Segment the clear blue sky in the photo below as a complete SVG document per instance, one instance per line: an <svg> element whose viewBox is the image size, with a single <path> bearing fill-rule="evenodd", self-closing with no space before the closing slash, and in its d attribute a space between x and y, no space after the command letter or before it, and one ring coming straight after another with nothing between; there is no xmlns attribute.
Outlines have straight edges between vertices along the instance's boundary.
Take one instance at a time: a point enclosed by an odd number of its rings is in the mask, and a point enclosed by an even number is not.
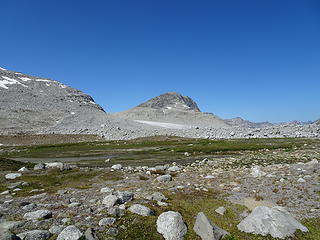
<svg viewBox="0 0 320 240"><path fill-rule="evenodd" d="M150 98L169 91L176 91L193 98L202 110L214 113L223 118L229 118L239 116L254 121L270 121L275 122L295 120L314 120L320 117L320 0L222 0L218 1L184 0L107 0L103 1L39 0L26 1L18 0L2 0L0 19L0 66L8 69L55 79L92 95L97 102L110 112L121 111L135 106Z"/></svg>

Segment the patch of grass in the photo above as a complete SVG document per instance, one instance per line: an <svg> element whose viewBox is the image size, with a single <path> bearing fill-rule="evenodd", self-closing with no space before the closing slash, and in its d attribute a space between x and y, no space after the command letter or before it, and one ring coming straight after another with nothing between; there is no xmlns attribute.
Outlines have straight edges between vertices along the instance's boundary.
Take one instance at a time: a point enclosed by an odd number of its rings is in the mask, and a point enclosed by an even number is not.
<svg viewBox="0 0 320 240"><path fill-rule="evenodd" d="M146 217L142 217L135 215L129 214L120 219L117 223L118 227L122 225L128 226L125 230L121 230L116 239L137 239L141 240L158 239L163 239L160 234L156 232L156 221L159 214L165 211L176 211L180 212L188 228L188 231L185 237L185 240L200 240L200 238L193 230L196 217L199 212L204 212L207 217L215 224L229 232L231 235L225 237L226 240L275 240L270 236L262 236L240 232L237 228L237 224L241 221L239 213L243 212L246 208L242 206L232 204L223 200L218 192L192 192L188 193L166 194L169 198L168 202L171 204L167 207L162 207L152 206L151 208L156 211L156 216ZM297 232L294 238L288 238L288 240L320 240L320 223L319 219L309 219L301 222L309 229L309 233ZM223 205L227 210L225 214L222 216L216 213L215 209Z"/></svg>
<svg viewBox="0 0 320 240"><path fill-rule="evenodd" d="M35 166L34 165L33 163L27 163L13 160L9 159L3 158L0 157L0 171L16 171L23 167L26 167L31 169Z"/></svg>
<svg viewBox="0 0 320 240"><path fill-rule="evenodd" d="M33 174L24 174L20 179L29 183L29 186L23 187L21 191L17 192L17 196L21 197L22 196L30 195L30 191L34 189L44 189L48 193L53 193L60 189L71 188L85 189L91 187L92 183L102 182L109 181L115 181L121 179L122 177L121 173L117 172L100 172L92 170L86 171L76 169L74 170L63 171L57 170L48 170L43 172L39 172L37 175Z"/></svg>

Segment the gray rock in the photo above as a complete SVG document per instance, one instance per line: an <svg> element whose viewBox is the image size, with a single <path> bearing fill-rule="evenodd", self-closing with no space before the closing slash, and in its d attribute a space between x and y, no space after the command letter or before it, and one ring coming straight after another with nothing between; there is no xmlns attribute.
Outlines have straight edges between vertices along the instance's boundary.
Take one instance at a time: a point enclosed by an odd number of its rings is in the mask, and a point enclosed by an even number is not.
<svg viewBox="0 0 320 240"><path fill-rule="evenodd" d="M88 228L85 232L85 240L99 240L99 239L95 233L94 229L90 228Z"/></svg>
<svg viewBox="0 0 320 240"><path fill-rule="evenodd" d="M6 222L1 222L0 224L0 228L8 230L14 230L23 226L26 222L27 221L4 221Z"/></svg>
<svg viewBox="0 0 320 240"><path fill-rule="evenodd" d="M120 164L116 164L111 167L111 168L115 170L121 170L122 169L122 165Z"/></svg>
<svg viewBox="0 0 320 240"><path fill-rule="evenodd" d="M108 187L103 187L105 188L101 188L100 192L103 193L112 193L112 189Z"/></svg>
<svg viewBox="0 0 320 240"><path fill-rule="evenodd" d="M161 193L159 192L154 192L153 194L147 197L147 199L157 201L161 201L159 202L164 201L168 199Z"/></svg>
<svg viewBox="0 0 320 240"><path fill-rule="evenodd" d="M19 237L23 240L45 240L50 238L51 237L51 233L49 231L45 230L31 230L33 231L29 231L18 234L18 238Z"/></svg>
<svg viewBox="0 0 320 240"><path fill-rule="evenodd" d="M134 197L134 194L132 192L126 191L118 191L117 190L116 195L119 199L122 204L129 201L132 201Z"/></svg>
<svg viewBox="0 0 320 240"><path fill-rule="evenodd" d="M153 215L153 213L151 209L145 206L139 204L135 204L131 206L128 210L133 213L143 216L149 216Z"/></svg>
<svg viewBox="0 0 320 240"><path fill-rule="evenodd" d="M217 226L211 222L203 212L199 212L197 216L196 221L194 225L193 229L196 233L196 234L200 236L202 240L219 240L223 238L224 236L230 234Z"/></svg>
<svg viewBox="0 0 320 240"><path fill-rule="evenodd" d="M37 205L33 203L31 203L29 204L24 206L21 208L25 211L29 211L37 207Z"/></svg>
<svg viewBox="0 0 320 240"><path fill-rule="evenodd" d="M116 220L115 218L104 218L99 221L99 226L103 226L110 225L114 224Z"/></svg>
<svg viewBox="0 0 320 240"><path fill-rule="evenodd" d="M113 216L119 217L124 215L125 213L125 209L123 209L119 207L110 207L108 210L108 214L112 215Z"/></svg>
<svg viewBox="0 0 320 240"><path fill-rule="evenodd" d="M0 228L0 239L3 240L21 240L20 238L11 232L9 230Z"/></svg>
<svg viewBox="0 0 320 240"><path fill-rule="evenodd" d="M48 168L55 168L59 169L63 171L64 170L68 170L72 168L67 164L62 162L52 162L50 163L45 163L45 167Z"/></svg>
<svg viewBox="0 0 320 240"><path fill-rule="evenodd" d="M118 235L119 232L118 229L114 228L109 228L106 233L109 235L115 236Z"/></svg>
<svg viewBox="0 0 320 240"><path fill-rule="evenodd" d="M37 211L25 213L23 217L28 220L34 220L47 219L52 217L52 212L48 210L37 210Z"/></svg>
<svg viewBox="0 0 320 240"><path fill-rule="evenodd" d="M39 163L34 166L34 170L44 170L46 166L45 165L44 163Z"/></svg>
<svg viewBox="0 0 320 240"><path fill-rule="evenodd" d="M64 226L62 225L54 225L50 227L49 230L50 233L53 234L57 235L61 233L64 228Z"/></svg>
<svg viewBox="0 0 320 240"><path fill-rule="evenodd" d="M224 215L225 211L226 213L226 208L222 206L220 207L219 207L214 211L217 213L221 215Z"/></svg>
<svg viewBox="0 0 320 240"><path fill-rule="evenodd" d="M182 169L180 167L176 166L171 166L173 167L169 167L168 170L170 172L174 172L179 171Z"/></svg>
<svg viewBox="0 0 320 240"><path fill-rule="evenodd" d="M167 240L183 240L185 235L187 232L187 228L180 213L172 211L161 213L157 220L157 231Z"/></svg>
<svg viewBox="0 0 320 240"><path fill-rule="evenodd" d="M110 195L106 196L102 201L102 205L103 204L108 208L112 207L118 203L120 202L118 201L120 201L118 197L114 195Z"/></svg>
<svg viewBox="0 0 320 240"><path fill-rule="evenodd" d="M83 233L75 226L73 225L71 225L67 227L58 235L57 240L79 240L84 237Z"/></svg>
<svg viewBox="0 0 320 240"><path fill-rule="evenodd" d="M22 176L22 174L20 173L8 173L10 174L6 174L5 177L7 180L13 180L17 178Z"/></svg>
<svg viewBox="0 0 320 240"><path fill-rule="evenodd" d="M265 236L269 234L273 237L282 239L294 235L295 231L299 229L303 232L308 232L308 229L300 223L289 213L285 209L281 207L273 207L271 208L263 206L258 206L253 210L251 214L240 222L237 226L239 230L245 232L249 233L258 234Z"/></svg>
<svg viewBox="0 0 320 240"><path fill-rule="evenodd" d="M162 175L157 177L156 180L160 182L165 182L163 183L167 182L170 182L171 180L171 175L167 174L168 175Z"/></svg>

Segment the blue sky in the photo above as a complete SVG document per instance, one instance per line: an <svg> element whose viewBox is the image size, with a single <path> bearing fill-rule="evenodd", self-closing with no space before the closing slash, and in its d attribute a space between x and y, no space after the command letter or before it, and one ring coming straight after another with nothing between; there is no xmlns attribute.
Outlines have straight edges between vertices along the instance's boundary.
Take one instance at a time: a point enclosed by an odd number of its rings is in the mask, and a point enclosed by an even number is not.
<svg viewBox="0 0 320 240"><path fill-rule="evenodd" d="M223 118L241 117L254 121L269 121L276 122L296 120L306 121L320 119L320 0L222 0L218 1L160 0L75 1L61 0L50 1L46 0L23 1L19 0L2 0L0 20L0 66L12 70L54 79L81 90L93 96L95 100L109 112L121 111L135 106L164 92L173 91L192 97L203 111L211 112Z"/></svg>

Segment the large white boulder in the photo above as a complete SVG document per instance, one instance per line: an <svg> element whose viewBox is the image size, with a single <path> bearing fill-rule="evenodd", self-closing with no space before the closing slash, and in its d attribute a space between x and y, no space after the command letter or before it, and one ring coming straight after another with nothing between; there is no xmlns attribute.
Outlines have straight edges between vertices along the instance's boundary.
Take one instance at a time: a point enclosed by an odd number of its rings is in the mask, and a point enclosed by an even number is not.
<svg viewBox="0 0 320 240"><path fill-rule="evenodd" d="M22 174L20 173L8 173L10 174L6 174L5 177L7 180L13 180L17 178L22 176Z"/></svg>
<svg viewBox="0 0 320 240"><path fill-rule="evenodd" d="M187 228L180 213L172 211L161 213L157 220L157 231L167 240L183 240L185 235L187 232Z"/></svg>
<svg viewBox="0 0 320 240"><path fill-rule="evenodd" d="M269 234L273 237L282 239L293 235L297 229L307 233L308 229L300 223L288 212L284 208L276 206L271 208L263 206L258 206L253 210L251 214L240 222L237 226L239 230L245 232L249 233L258 234L265 236Z"/></svg>

